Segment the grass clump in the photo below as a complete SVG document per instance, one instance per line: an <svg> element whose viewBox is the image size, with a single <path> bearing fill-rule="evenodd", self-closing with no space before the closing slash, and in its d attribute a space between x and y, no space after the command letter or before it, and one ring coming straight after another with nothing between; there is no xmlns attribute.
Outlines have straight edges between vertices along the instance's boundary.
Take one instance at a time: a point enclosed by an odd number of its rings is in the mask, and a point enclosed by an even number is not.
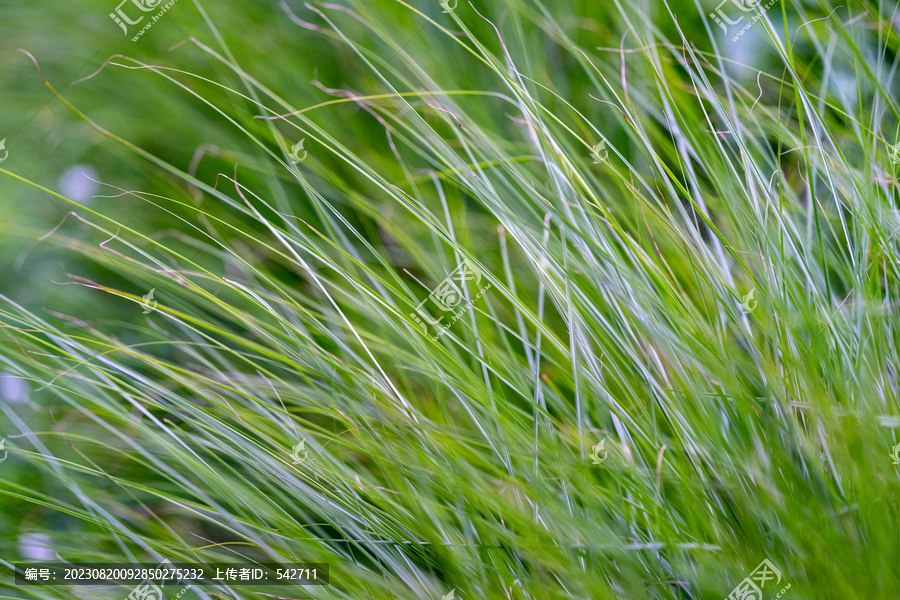
<svg viewBox="0 0 900 600"><path fill-rule="evenodd" d="M48 534L59 557L77 562L200 561L329 562L332 585L271 594L321 598L465 598L724 598L765 558L780 570L779 587L791 598L888 597L897 587L897 470L889 456L897 428L896 211L897 21L887 5L828 8L783 1L764 14L734 43L693 4L494 3L441 7L392 2L305 5L270 15L319 41L324 68L302 92L276 75L287 58L260 65L231 48L239 34L187 0L198 16L188 40L163 57L116 56L75 88L151 81L185 112L163 118L184 127L212 122L222 133L201 148L148 150L48 83L61 105L104 137L103 150L141 162L140 187L104 180L106 194L152 215L147 220L104 202L85 206L11 169L6 177L68 205L76 213L54 232L4 225L4 234L76 261L65 282L90 303L69 313L0 296L0 367L33 390L28 403L2 405L10 458L1 471L12 530ZM202 597L244 598L271 591L225 586L195 590ZM76 598L74 588L16 588L11 594ZM123 589L87 588L96 597L117 597ZM298 464L291 452L301 441L309 455ZM457 289L441 286L455 272Z"/></svg>

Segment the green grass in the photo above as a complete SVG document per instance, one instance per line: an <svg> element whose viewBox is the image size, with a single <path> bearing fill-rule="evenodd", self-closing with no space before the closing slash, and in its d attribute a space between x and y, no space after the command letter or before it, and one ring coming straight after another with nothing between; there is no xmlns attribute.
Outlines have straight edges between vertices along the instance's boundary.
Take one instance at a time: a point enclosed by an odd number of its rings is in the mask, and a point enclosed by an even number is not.
<svg viewBox="0 0 900 600"><path fill-rule="evenodd" d="M0 291L0 371L28 382L30 401L0 404L9 459L0 464L0 562L19 562L22 534L47 533L60 559L75 562L243 562L330 562L332 585L325 587L200 589L199 597L440 598L455 588L457 598L723 598L766 557L780 570L786 598L893 598L898 588L898 468L888 455L898 440L898 332L897 170L889 158L899 127L897 5L852 3L841 8L782 0L735 43L706 16L715 5L517 1L464 4L445 14L439 4L390 1L220 7L180 0L138 43L120 42L105 3L87 3L99 29L121 46L98 57L69 84L39 38L18 43L43 67L53 117L10 137L3 175L2 263L12 276ZM464 259L477 267L480 281L463 283L463 314L437 340L409 315ZM64 196L50 176L65 161L100 164L101 196L82 205ZM25 161L28 130L62 127L92 147L40 162L37 142ZM14 587L7 576L0 585L9 598L124 598L129 588ZM42 85L28 56L10 52L30 87ZM38 218L17 213L23 200L55 207ZM310 460L295 466L290 450L304 440ZM295 166L289 152L303 138L308 156ZM607 460L595 465L588 454L606 439ZM158 304L144 315L140 300L152 288ZM609 156L596 165L591 150L602 141ZM748 313L740 305L751 290L758 305Z"/></svg>

